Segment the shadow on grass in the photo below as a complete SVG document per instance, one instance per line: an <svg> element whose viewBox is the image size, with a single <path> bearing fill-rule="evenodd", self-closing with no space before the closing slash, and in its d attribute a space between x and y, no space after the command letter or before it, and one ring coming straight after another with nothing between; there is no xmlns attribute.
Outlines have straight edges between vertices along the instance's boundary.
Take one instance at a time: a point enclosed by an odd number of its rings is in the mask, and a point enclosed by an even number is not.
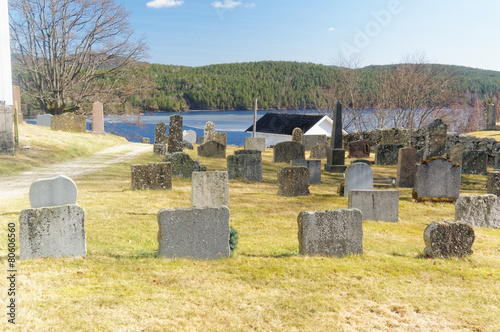
<svg viewBox="0 0 500 332"><path fill-rule="evenodd" d="M297 252L292 252L292 253L272 254L254 254L238 253L238 256L252 257L255 258L285 258L290 257L299 256L299 253Z"/></svg>

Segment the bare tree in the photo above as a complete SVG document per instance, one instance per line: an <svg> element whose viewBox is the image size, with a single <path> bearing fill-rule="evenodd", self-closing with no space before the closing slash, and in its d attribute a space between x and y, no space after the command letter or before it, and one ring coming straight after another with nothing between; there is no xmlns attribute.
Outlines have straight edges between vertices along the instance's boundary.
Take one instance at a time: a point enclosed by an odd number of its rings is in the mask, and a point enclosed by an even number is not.
<svg viewBox="0 0 500 332"><path fill-rule="evenodd" d="M10 4L12 52L15 62L16 78L28 95L46 112L54 114L78 110L84 101L89 101L96 92L103 93L105 87L113 87L113 81L125 66L143 56L146 46L142 40L135 40L128 19L129 14L122 5L112 0L11 0Z"/></svg>

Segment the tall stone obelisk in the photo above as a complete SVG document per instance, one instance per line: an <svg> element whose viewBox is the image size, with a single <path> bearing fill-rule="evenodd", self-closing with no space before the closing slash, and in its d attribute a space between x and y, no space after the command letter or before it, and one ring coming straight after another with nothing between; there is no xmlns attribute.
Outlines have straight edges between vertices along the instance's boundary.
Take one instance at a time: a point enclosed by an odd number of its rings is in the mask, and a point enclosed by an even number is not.
<svg viewBox="0 0 500 332"><path fill-rule="evenodd" d="M333 173L344 173L347 167L345 164L345 151L343 147L342 124L342 106L340 102L341 101L337 101L335 109L333 116L333 122L331 138L331 143L329 148L327 148L327 162L325 165L325 171Z"/></svg>

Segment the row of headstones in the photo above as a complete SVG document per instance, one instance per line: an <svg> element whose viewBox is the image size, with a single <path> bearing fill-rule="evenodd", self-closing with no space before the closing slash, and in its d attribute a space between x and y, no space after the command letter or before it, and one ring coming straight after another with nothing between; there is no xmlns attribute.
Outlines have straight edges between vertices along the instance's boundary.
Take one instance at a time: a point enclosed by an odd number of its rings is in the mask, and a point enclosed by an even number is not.
<svg viewBox="0 0 500 332"><path fill-rule="evenodd" d="M36 124L40 126L45 126L49 127L53 130L57 130L79 132L86 132L86 116L68 112L70 113L65 113L55 116L48 114L37 115L36 120ZM93 102L92 113L92 132L98 134L105 134L104 123L103 104L99 101Z"/></svg>
<svg viewBox="0 0 500 332"><path fill-rule="evenodd" d="M229 193L227 172L203 172L193 173L192 196L192 208L184 209L161 209L157 216L159 227L158 235L159 249L159 256L173 258L178 257L200 259L215 259L230 256L229 240L230 236L229 215ZM84 225L85 210L76 204L77 188L73 181L65 176L35 181L30 188L31 209L23 210L20 215L20 237L21 259L70 256L86 256L86 239ZM298 229L299 254L306 255L342 256L362 253L362 228L363 214L358 208L335 210L301 212L298 217ZM462 256L471 254L474 235L473 227L463 222L440 222L430 224L424 232L425 254L434 257ZM472 211L470 205L483 205L486 199L489 203L495 201L496 211L500 212L500 199L491 195L484 198L465 198L457 212L457 216L476 218L476 211Z"/></svg>

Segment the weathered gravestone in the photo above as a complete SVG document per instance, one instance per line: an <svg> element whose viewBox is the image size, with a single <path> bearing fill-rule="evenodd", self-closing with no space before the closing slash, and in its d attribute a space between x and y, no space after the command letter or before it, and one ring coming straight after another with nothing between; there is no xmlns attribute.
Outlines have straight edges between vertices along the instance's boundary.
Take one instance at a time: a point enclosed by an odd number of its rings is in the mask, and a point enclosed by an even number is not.
<svg viewBox="0 0 500 332"><path fill-rule="evenodd" d="M148 137L142 137L141 139L141 143L146 144L150 144L150 138Z"/></svg>
<svg viewBox="0 0 500 332"><path fill-rule="evenodd" d="M204 129L204 136L202 137L202 141L199 143L204 143L208 142L213 141L215 140L216 130L215 124L211 121L209 121L205 124Z"/></svg>
<svg viewBox="0 0 500 332"><path fill-rule="evenodd" d="M453 201L459 198L461 177L461 167L458 165L444 158L432 158L423 161L419 164L417 164L417 168L415 180L415 186L412 194L414 199L419 201L426 200Z"/></svg>
<svg viewBox="0 0 500 332"><path fill-rule="evenodd" d="M495 152L494 155L494 166L493 164L494 170L500 170L500 152Z"/></svg>
<svg viewBox="0 0 500 332"><path fill-rule="evenodd" d="M500 196L500 171L491 171L493 172L488 172L487 187L487 192L488 194L492 194L498 196Z"/></svg>
<svg viewBox="0 0 500 332"><path fill-rule="evenodd" d="M56 206L76 204L77 196L77 187L73 180L68 177L63 175L52 178L42 179L36 181L31 184L29 191L30 202L32 208L51 207Z"/></svg>
<svg viewBox="0 0 500 332"><path fill-rule="evenodd" d="M206 171L206 167L202 165L197 161L193 160L187 153L183 152L177 152L170 155L166 155L168 156L162 161L171 163L172 167L172 176L174 177L191 178L193 172Z"/></svg>
<svg viewBox="0 0 500 332"><path fill-rule="evenodd" d="M370 166L364 163L358 163L354 163L349 166L346 171L344 193L344 197L348 197L350 190L373 190L373 172Z"/></svg>
<svg viewBox="0 0 500 332"><path fill-rule="evenodd" d="M445 221L443 222L434 222L428 225L424 232L424 240L426 247L424 250L424 254L429 257L461 257L473 254L472 245L475 238L474 230L469 224L462 222L453 222Z"/></svg>
<svg viewBox="0 0 500 332"><path fill-rule="evenodd" d="M197 152L199 156L211 158L226 158L226 145L221 144L218 142L212 140L204 143L198 146Z"/></svg>
<svg viewBox="0 0 500 332"><path fill-rule="evenodd" d="M301 143L289 141L285 142L282 142L275 145L273 149L273 155L274 153L273 159L275 163L283 162L288 163L292 160L299 159L305 159L305 154L304 147Z"/></svg>
<svg viewBox="0 0 500 332"><path fill-rule="evenodd" d="M441 119L436 119L427 126L425 130L425 144L423 154L423 160L433 157L440 157L446 154L446 145L448 125L444 123Z"/></svg>
<svg viewBox="0 0 500 332"><path fill-rule="evenodd" d="M230 257L230 249L229 245L230 229L229 222L230 216L229 209L225 206L218 207L195 208L183 209L164 209L158 212L158 238L159 248L158 253L159 257L176 258L207 259L216 259Z"/></svg>
<svg viewBox="0 0 500 332"><path fill-rule="evenodd" d="M103 105L101 102L97 101L93 103L92 114L92 129L93 133L99 134L103 134L105 133L104 126L104 122Z"/></svg>
<svg viewBox="0 0 500 332"><path fill-rule="evenodd" d="M325 135L304 135L302 139L302 143L304 146L305 151L309 151L316 145L321 145L325 147L326 149L327 143L327 136ZM326 157L326 151L325 153L325 159Z"/></svg>
<svg viewBox="0 0 500 332"><path fill-rule="evenodd" d="M153 144L153 154L156 155L165 155L166 153L166 144L162 143L157 143Z"/></svg>
<svg viewBox="0 0 500 332"><path fill-rule="evenodd" d="M450 160L457 164L462 165L463 163L463 158L464 152L468 149L462 144L457 144L455 145L449 149L448 153L449 159Z"/></svg>
<svg viewBox="0 0 500 332"><path fill-rule="evenodd" d="M378 220L390 222L398 222L399 200L399 191L395 190L349 190L348 203L348 209L354 208L358 209L362 212L363 220Z"/></svg>
<svg viewBox="0 0 500 332"><path fill-rule="evenodd" d="M141 190L145 189L154 190L158 189L167 190L172 189L172 168L171 163L165 162L160 163L151 163L143 165L137 164L132 166L131 164L132 190Z"/></svg>
<svg viewBox="0 0 500 332"><path fill-rule="evenodd" d="M227 162L229 179L235 179L240 178L245 179L251 181L262 181L262 173L263 175L262 166L262 161L261 152L256 150L243 150L239 151L235 151L235 155L230 156L227 158Z"/></svg>
<svg viewBox="0 0 500 332"><path fill-rule="evenodd" d="M21 260L28 259L48 257L61 257L68 256L73 257L86 256L86 240L84 222L85 212L83 208L77 205L64 205L60 206L42 208L28 209L21 211L19 219L20 229L19 239Z"/></svg>
<svg viewBox="0 0 500 332"><path fill-rule="evenodd" d="M227 146L227 133L216 132L215 135L214 141L215 141L225 146Z"/></svg>
<svg viewBox="0 0 500 332"><path fill-rule="evenodd" d="M326 154L327 148L327 146L322 144L315 144L310 150L310 158L313 159L322 159L327 158L327 152Z"/></svg>
<svg viewBox="0 0 500 332"><path fill-rule="evenodd" d="M303 133L302 129L298 128L294 128L292 132L292 141L295 142L302 144L303 136L304 136Z"/></svg>
<svg viewBox="0 0 500 332"><path fill-rule="evenodd" d="M409 147L405 147L398 150L398 162L396 180L396 186L398 187L409 188L414 187L415 178L418 159L417 154L417 149Z"/></svg>
<svg viewBox="0 0 500 332"><path fill-rule="evenodd" d="M304 196L310 194L309 189L309 185L310 173L307 167L283 167L277 174L279 185L279 189L277 194L281 196Z"/></svg>
<svg viewBox="0 0 500 332"><path fill-rule="evenodd" d="M183 148L182 141L183 143L183 133L182 129L183 125L183 119L181 115L176 114L170 116L169 132L168 139L168 150L167 148L168 153L182 152Z"/></svg>
<svg viewBox="0 0 500 332"><path fill-rule="evenodd" d="M155 125L155 129L154 144L165 144L167 143L166 128L166 124L160 121Z"/></svg>
<svg viewBox="0 0 500 332"><path fill-rule="evenodd" d="M360 140L356 141L350 142L348 144L349 158L369 158L370 156L370 141L368 140Z"/></svg>
<svg viewBox="0 0 500 332"><path fill-rule="evenodd" d="M465 222L474 227L483 227L500 228L500 198L495 195L489 194L487 195L482 195L460 196L455 205L455 220Z"/></svg>
<svg viewBox="0 0 500 332"><path fill-rule="evenodd" d="M496 127L497 117L496 104L487 104L486 115L486 129L489 130L494 130L499 129Z"/></svg>
<svg viewBox="0 0 500 332"><path fill-rule="evenodd" d="M212 172L192 172L192 186L191 201L193 207L206 207L229 206L230 201L229 192L229 180L227 171L220 172L216 171Z"/></svg>
<svg viewBox="0 0 500 332"><path fill-rule="evenodd" d="M51 122L51 130L57 130L73 132L86 132L86 115L79 115L71 113L63 113L63 114L52 117Z"/></svg>
<svg viewBox="0 0 500 332"><path fill-rule="evenodd" d="M322 170L321 160L308 160L301 159L297 160L292 160L291 162L291 166L301 166L306 167L309 169L310 173L310 177L309 184L317 184L321 183L321 168Z"/></svg>
<svg viewBox="0 0 500 332"><path fill-rule="evenodd" d="M255 150L263 152L265 152L266 148L266 138L262 137L245 137L244 140L244 149L247 150Z"/></svg>
<svg viewBox="0 0 500 332"><path fill-rule="evenodd" d="M298 217L298 228L299 254L311 256L317 255L326 256L335 256L340 257L351 254L363 254L362 239L363 235L362 224L362 213L357 209L340 209L338 210L314 211L305 211L300 213Z"/></svg>
<svg viewBox="0 0 500 332"><path fill-rule="evenodd" d="M49 114L44 114L40 115L37 115L36 120L36 124L40 126L52 127L51 126L51 122L53 115Z"/></svg>
<svg viewBox="0 0 500 332"><path fill-rule="evenodd" d="M193 130L184 130L183 133L183 140L193 145L198 143L198 137L195 131Z"/></svg>
<svg viewBox="0 0 500 332"><path fill-rule="evenodd" d="M333 122L330 147L326 149L327 157L327 162L324 167L325 167L325 171L332 173L342 173L346 170L347 166L345 164L345 151L343 147L342 124L342 107L341 102L337 101L335 110L333 113Z"/></svg>
<svg viewBox="0 0 500 332"><path fill-rule="evenodd" d="M6 107L0 104L0 153L7 154L14 154L15 146L13 127L13 121L12 112L10 107Z"/></svg>
<svg viewBox="0 0 500 332"><path fill-rule="evenodd" d="M375 164L378 165L397 165L398 161L398 156L399 150L403 146L395 144L391 144L383 145L381 144L376 147L375 160Z"/></svg>
<svg viewBox="0 0 500 332"><path fill-rule="evenodd" d="M462 174L476 174L487 175L487 168L488 154L484 151L464 151L462 159Z"/></svg>

